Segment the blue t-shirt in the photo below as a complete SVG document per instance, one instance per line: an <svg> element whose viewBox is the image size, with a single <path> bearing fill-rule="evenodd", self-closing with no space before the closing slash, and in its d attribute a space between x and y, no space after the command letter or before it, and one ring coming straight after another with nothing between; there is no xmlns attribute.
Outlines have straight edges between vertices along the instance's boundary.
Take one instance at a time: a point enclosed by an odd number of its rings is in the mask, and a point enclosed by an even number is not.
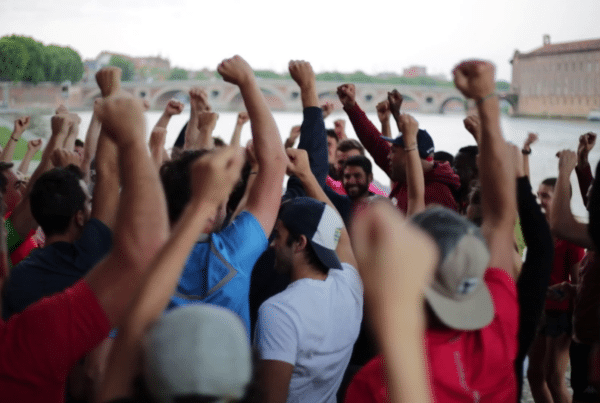
<svg viewBox="0 0 600 403"><path fill-rule="evenodd" d="M228 226L220 232L210 234L207 240L196 244L187 261L176 291L171 300L169 309L191 303L209 303L227 308L238 314L243 321L248 332L250 328L249 305L249 290L252 270L259 257L267 248L268 242L261 225L251 213L244 211Z"/></svg>
<svg viewBox="0 0 600 403"><path fill-rule="evenodd" d="M73 243L63 242L56 242L39 249L35 249L23 260L19 264L12 268L3 293L3 318L7 319L14 314L23 311L26 307L42 298L64 290L81 278L101 260L109 251L112 245L112 231L98 219L92 218L84 227L81 237Z"/></svg>

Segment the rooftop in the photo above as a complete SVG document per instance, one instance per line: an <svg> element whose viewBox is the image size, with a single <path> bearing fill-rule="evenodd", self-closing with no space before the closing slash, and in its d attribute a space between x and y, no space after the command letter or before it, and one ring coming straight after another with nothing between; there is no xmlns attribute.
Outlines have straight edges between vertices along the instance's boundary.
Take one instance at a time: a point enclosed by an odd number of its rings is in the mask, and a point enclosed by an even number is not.
<svg viewBox="0 0 600 403"><path fill-rule="evenodd" d="M589 40L570 42L551 44L552 43L547 43L540 47L528 53L517 53L519 58L527 57L553 55L567 53L572 53L592 51L600 51L600 39L592 39Z"/></svg>

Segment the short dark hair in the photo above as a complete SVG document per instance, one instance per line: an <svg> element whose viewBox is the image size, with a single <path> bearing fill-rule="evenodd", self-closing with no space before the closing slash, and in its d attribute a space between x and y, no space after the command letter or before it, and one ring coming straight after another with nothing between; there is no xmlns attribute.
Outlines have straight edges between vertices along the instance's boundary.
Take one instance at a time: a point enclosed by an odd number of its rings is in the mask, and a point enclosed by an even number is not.
<svg viewBox="0 0 600 403"><path fill-rule="evenodd" d="M445 151L436 151L433 156L434 161L440 161L447 162L451 165L453 165L454 160L454 156L451 154Z"/></svg>
<svg viewBox="0 0 600 403"><path fill-rule="evenodd" d="M336 143L340 142L339 141L339 139L337 135L333 129L328 129L327 128L326 133L327 136L332 138L335 139Z"/></svg>
<svg viewBox="0 0 600 403"><path fill-rule="evenodd" d="M327 275L329 271L329 267L322 263L316 254L313 247L309 240L307 240L307 244L304 250L308 263L314 267L320 272ZM286 240L286 246L291 246L293 242L298 242L302 234L290 232L288 228L288 237Z"/></svg>
<svg viewBox="0 0 600 403"><path fill-rule="evenodd" d="M362 155L354 156L349 158L345 161L343 165L342 171L343 173L347 166L357 166L362 168L366 174L368 176L372 174L372 165L370 160L366 156Z"/></svg>
<svg viewBox="0 0 600 403"><path fill-rule="evenodd" d="M346 152L352 150L358 150L362 156L363 154L364 156L364 148L360 142L354 139L344 139L338 143L337 150L342 152Z"/></svg>
<svg viewBox="0 0 600 403"><path fill-rule="evenodd" d="M33 185L30 196L30 205L31 213L46 235L47 236L64 233L68 228L72 219L77 212L85 209L86 196L79 181L83 179L82 171L76 166L71 164L63 168L55 168L45 173L38 178Z"/></svg>
<svg viewBox="0 0 600 403"><path fill-rule="evenodd" d="M193 150L183 152L179 158L164 163L161 167L159 172L166 198L170 223L175 223L179 218L191 197L191 182L190 169L194 161L209 151L207 150Z"/></svg>
<svg viewBox="0 0 600 403"><path fill-rule="evenodd" d="M550 177L545 179L540 183L543 185L551 187L553 189L556 187L557 179L556 177ZM571 200L572 196L572 187L569 181L569 197Z"/></svg>
<svg viewBox="0 0 600 403"><path fill-rule="evenodd" d="M227 146L227 145L224 140L219 137L213 137L214 146L217 147L223 147Z"/></svg>
<svg viewBox="0 0 600 403"><path fill-rule="evenodd" d="M78 139L76 139L74 145L77 147L84 147L84 142L82 140Z"/></svg>
<svg viewBox="0 0 600 403"><path fill-rule="evenodd" d="M477 156L479 151L477 145L471 145L460 148L458 151L458 153L463 153L473 157Z"/></svg>
<svg viewBox="0 0 600 403"><path fill-rule="evenodd" d="M0 163L0 190L4 195L6 192L6 187L8 183L8 181L4 174L5 171L9 170L13 167L13 163L1 162Z"/></svg>

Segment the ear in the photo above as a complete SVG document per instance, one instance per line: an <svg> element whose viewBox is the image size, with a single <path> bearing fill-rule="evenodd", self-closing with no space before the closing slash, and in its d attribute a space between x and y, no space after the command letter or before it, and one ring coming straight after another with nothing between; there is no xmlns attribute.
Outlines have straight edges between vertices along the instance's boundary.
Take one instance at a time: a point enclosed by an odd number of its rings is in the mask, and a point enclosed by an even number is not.
<svg viewBox="0 0 600 403"><path fill-rule="evenodd" d="M308 240L306 236L304 235L300 235L300 239L298 240L294 249L294 252L298 252L303 251L306 247L308 243Z"/></svg>
<svg viewBox="0 0 600 403"><path fill-rule="evenodd" d="M75 216L75 223L76 223L78 227L82 227L86 224L85 219L85 214L83 210L78 210Z"/></svg>

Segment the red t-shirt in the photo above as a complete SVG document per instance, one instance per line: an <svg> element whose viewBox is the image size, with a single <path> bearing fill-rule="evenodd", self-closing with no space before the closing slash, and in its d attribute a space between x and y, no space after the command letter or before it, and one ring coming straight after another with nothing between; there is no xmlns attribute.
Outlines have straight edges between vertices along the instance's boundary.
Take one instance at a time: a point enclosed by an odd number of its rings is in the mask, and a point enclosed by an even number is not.
<svg viewBox="0 0 600 403"><path fill-rule="evenodd" d="M493 299L495 314L493 321L485 328L474 331L460 331L447 328L426 330L426 350L429 366L430 380L435 402L516 402L517 389L514 365L518 347L517 337L519 312L515 282L504 270L489 268L485 275L485 280ZM387 396L384 365L382 357L377 357L372 360L356 374L346 393L346 403L373 402L385 402Z"/></svg>
<svg viewBox="0 0 600 403"><path fill-rule="evenodd" d="M43 299L29 307L21 313L13 316L6 322L0 321L0 393L3 402L63 402L66 378L72 367L86 354L107 337L110 330L110 323L95 295L84 280L80 280L63 292Z"/></svg>
<svg viewBox="0 0 600 403"><path fill-rule="evenodd" d="M566 281L570 283L570 271L572 266L581 261L585 253L584 249L574 244L564 240L557 240L555 243L555 250L552 271L550 277L549 285L555 285ZM545 309L548 310L567 312L571 309L569 300L558 301L547 298L546 301Z"/></svg>

